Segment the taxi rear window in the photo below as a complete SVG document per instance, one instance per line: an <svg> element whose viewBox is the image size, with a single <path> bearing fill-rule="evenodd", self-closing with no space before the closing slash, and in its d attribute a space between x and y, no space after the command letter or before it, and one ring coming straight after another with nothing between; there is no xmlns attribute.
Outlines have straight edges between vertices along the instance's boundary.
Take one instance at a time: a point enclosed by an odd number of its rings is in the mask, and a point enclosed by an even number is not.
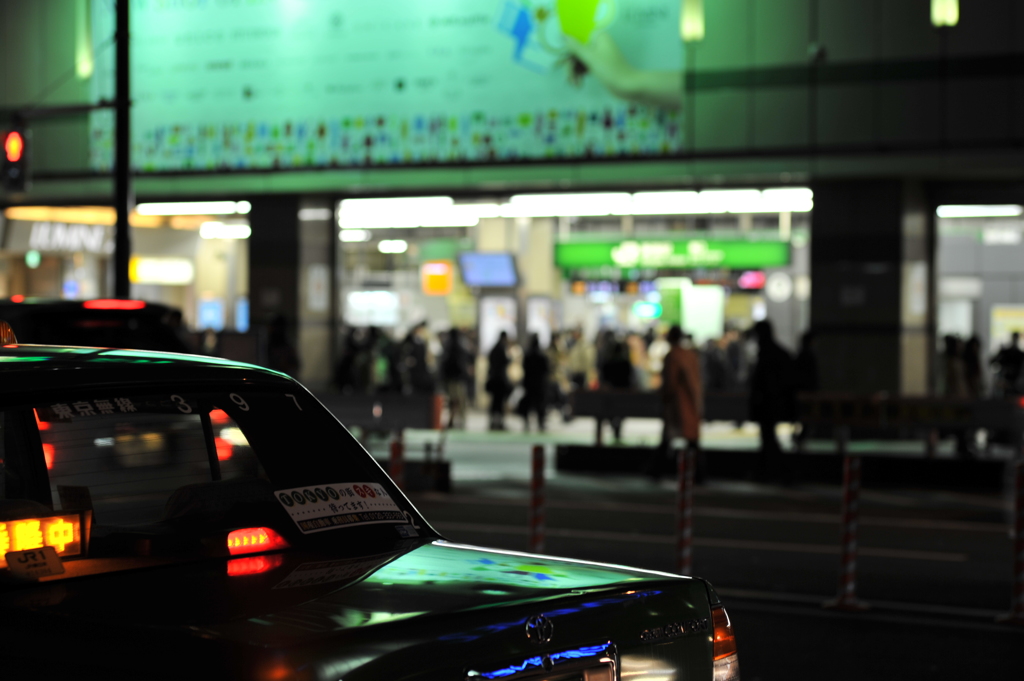
<svg viewBox="0 0 1024 681"><path fill-rule="evenodd" d="M243 526L266 526L288 536L290 542L318 542L329 532L375 533L393 540L403 535L396 528L414 514L403 499L395 498L401 506L375 499L339 500L349 487L361 492L371 488L384 498L391 483L348 432L309 395L254 390L192 391L184 389L147 394L129 390L108 390L98 393L82 392L0 411L0 524L20 522L0 552L37 548L28 543L51 545L45 537L87 539L90 548L81 553L111 557L156 554L155 545L165 555L196 553L200 544L172 540L175 535L202 539ZM336 503L338 512L317 514L321 526L338 527L308 538L292 502L285 507L279 498L308 489L312 505ZM36 504L49 512L25 515L22 502ZM73 552L78 546L67 541L58 553ZM25 517L42 520L25 530ZM81 514L81 527L75 524L74 514ZM59 515L70 525L55 524Z"/></svg>

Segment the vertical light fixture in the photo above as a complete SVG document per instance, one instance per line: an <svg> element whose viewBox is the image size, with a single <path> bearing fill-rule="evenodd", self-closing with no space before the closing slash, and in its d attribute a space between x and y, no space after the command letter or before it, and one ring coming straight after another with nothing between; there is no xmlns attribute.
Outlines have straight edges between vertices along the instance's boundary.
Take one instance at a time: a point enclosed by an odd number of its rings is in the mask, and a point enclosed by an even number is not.
<svg viewBox="0 0 1024 681"><path fill-rule="evenodd" d="M91 77L94 71L94 61L91 30L90 0L75 0L75 72L78 80L85 80Z"/></svg>
<svg viewBox="0 0 1024 681"><path fill-rule="evenodd" d="M931 0L931 21L934 27L951 27L957 25L959 18L959 0Z"/></svg>
<svg viewBox="0 0 1024 681"><path fill-rule="evenodd" d="M680 34L683 41L689 43L703 40L705 33L704 0L682 0L680 24Z"/></svg>

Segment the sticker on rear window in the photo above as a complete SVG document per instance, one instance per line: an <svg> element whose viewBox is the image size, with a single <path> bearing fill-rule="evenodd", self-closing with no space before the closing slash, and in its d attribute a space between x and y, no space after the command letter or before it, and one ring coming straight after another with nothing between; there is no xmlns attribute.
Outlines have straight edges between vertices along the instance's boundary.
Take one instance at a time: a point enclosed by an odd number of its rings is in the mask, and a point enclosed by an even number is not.
<svg viewBox="0 0 1024 681"><path fill-rule="evenodd" d="M387 523L408 523L407 518L382 487L375 483L340 483L281 490L274 492L278 500L301 531L306 534L347 526Z"/></svg>

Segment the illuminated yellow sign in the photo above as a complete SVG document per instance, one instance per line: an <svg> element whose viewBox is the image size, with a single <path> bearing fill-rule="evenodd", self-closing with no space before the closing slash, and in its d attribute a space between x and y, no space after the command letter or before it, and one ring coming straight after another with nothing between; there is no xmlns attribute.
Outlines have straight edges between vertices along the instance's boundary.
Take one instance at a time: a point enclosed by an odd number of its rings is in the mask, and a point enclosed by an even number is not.
<svg viewBox="0 0 1024 681"><path fill-rule="evenodd" d="M8 552L41 548L45 546L52 546L60 556L78 555L82 552L81 533L81 520L78 514L40 518L25 519L0 522L0 567L7 567L5 556Z"/></svg>
<svg viewBox="0 0 1024 681"><path fill-rule="evenodd" d="M447 296L452 292L454 284L453 263L444 259L425 262L421 266L421 287L424 294L431 296Z"/></svg>

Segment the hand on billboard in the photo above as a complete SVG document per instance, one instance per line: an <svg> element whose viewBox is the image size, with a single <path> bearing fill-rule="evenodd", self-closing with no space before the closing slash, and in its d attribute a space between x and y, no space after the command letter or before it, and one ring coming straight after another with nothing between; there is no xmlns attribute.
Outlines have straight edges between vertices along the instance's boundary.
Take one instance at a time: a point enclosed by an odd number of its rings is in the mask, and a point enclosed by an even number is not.
<svg viewBox="0 0 1024 681"><path fill-rule="evenodd" d="M679 71L646 71L633 67L615 42L607 32L597 32L584 44L569 36L565 37L572 69L571 80L578 85L585 74L590 73L596 78L615 96L636 103L670 109L681 108L683 100L683 74Z"/></svg>

